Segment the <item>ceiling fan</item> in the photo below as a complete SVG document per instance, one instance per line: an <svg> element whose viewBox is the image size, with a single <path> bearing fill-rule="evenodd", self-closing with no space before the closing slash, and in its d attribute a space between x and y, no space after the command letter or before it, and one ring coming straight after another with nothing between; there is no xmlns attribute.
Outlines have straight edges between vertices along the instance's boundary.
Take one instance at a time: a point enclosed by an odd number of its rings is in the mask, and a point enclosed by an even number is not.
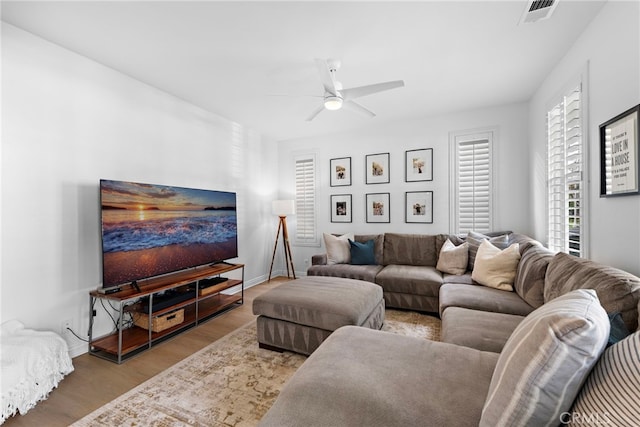
<svg viewBox="0 0 640 427"><path fill-rule="evenodd" d="M315 60L323 87L325 92L323 96L323 104L312 113L306 120L311 121L324 110L338 110L343 107L362 114L369 117L375 117L374 113L353 100L357 98L388 90L404 86L404 82L400 80L386 82L345 89L343 89L342 84L336 80L336 73L341 64L339 60L331 59L326 60L320 59Z"/></svg>

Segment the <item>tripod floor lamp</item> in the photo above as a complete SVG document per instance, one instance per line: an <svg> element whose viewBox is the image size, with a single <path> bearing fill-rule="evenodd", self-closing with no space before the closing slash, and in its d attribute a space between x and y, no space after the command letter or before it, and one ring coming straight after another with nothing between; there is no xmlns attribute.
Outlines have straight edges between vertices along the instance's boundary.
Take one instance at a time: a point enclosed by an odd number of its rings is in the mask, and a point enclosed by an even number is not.
<svg viewBox="0 0 640 427"><path fill-rule="evenodd" d="M290 277L290 270L294 279L296 279L289 241L286 220L286 216L295 214L295 200L277 200L272 202L272 210L273 214L279 216L279 225L274 245L268 281L270 281L274 262L281 230L282 230L283 242L285 258L285 262L287 270L287 277Z"/></svg>

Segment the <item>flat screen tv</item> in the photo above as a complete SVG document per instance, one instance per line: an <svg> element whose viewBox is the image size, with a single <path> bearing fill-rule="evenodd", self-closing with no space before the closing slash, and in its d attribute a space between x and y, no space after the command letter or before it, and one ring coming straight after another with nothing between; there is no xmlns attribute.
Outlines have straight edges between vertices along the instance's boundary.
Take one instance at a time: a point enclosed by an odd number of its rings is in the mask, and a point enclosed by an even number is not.
<svg viewBox="0 0 640 427"><path fill-rule="evenodd" d="M135 284L140 280L203 265L221 262L238 256L237 234L236 194L232 192L215 191L100 179L103 270L103 289L113 289L125 284Z"/></svg>

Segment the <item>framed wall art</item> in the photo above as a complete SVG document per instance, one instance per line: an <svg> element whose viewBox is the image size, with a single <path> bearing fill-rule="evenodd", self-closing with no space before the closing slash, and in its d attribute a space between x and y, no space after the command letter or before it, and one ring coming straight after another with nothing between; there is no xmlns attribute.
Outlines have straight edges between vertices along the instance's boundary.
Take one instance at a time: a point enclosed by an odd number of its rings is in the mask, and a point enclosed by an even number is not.
<svg viewBox="0 0 640 427"><path fill-rule="evenodd" d="M366 196L366 223L390 223L390 216L389 212L390 208L390 193L368 193Z"/></svg>
<svg viewBox="0 0 640 427"><path fill-rule="evenodd" d="M343 186L351 186L352 182L351 163L351 157L345 157L341 158L330 159L330 187Z"/></svg>
<svg viewBox="0 0 640 427"><path fill-rule="evenodd" d="M366 155L365 165L366 177L366 184L373 184L388 183L390 182L389 167L389 160L390 156L389 153L380 153L378 154L374 154Z"/></svg>
<svg viewBox="0 0 640 427"><path fill-rule="evenodd" d="M352 194L341 194L339 195L331 195L331 223L352 223Z"/></svg>
<svg viewBox="0 0 640 427"><path fill-rule="evenodd" d="M433 181L433 151L432 147L427 149L423 149L409 150L405 152L405 182L428 181Z"/></svg>
<svg viewBox="0 0 640 427"><path fill-rule="evenodd" d="M640 104L600 125L600 172L601 176L600 191L600 196L604 197L640 194L639 160L640 150L638 139L638 131L640 108Z"/></svg>
<svg viewBox="0 0 640 427"><path fill-rule="evenodd" d="M433 224L433 191L413 191L405 193L405 201L406 205L405 210L405 223L426 223Z"/></svg>

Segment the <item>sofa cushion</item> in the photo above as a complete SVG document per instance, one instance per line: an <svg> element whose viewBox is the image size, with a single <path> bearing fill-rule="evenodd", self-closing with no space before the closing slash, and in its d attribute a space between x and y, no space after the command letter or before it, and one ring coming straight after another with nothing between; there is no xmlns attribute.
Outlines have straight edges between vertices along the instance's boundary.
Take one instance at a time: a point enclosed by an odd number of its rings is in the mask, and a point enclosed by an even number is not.
<svg viewBox="0 0 640 427"><path fill-rule="evenodd" d="M511 292L506 292L482 286L454 283L446 283L440 289L439 300L439 310L441 317L448 307L461 307L476 310L526 316L535 309L529 305L516 294Z"/></svg>
<svg viewBox="0 0 640 427"><path fill-rule="evenodd" d="M259 423L260 427L277 427L300 426L311 427L342 426L403 427L416 425L449 426L477 426L484 400L498 355L443 343L362 328L346 326L333 333L305 362L289 380L273 405Z"/></svg>
<svg viewBox="0 0 640 427"><path fill-rule="evenodd" d="M466 240L469 244L468 270L473 271L475 262L475 258L478 250L481 244L485 240L489 240L492 244L500 249L506 249L509 245L509 234L504 234L500 235L491 237L490 236L472 231L470 231L467 236Z"/></svg>
<svg viewBox="0 0 640 427"><path fill-rule="evenodd" d="M413 294L388 291L384 291L385 306L389 308L396 308L404 310L409 310L428 313L437 313L438 309L438 296L433 296L417 295Z"/></svg>
<svg viewBox="0 0 640 427"><path fill-rule="evenodd" d="M472 348L483 351L488 351L497 353L501 352L506 342L517 326L524 318L523 316L474 310L456 307L449 307L442 315L441 341Z"/></svg>
<svg viewBox="0 0 640 427"><path fill-rule="evenodd" d="M327 263L327 254L325 253L321 253L323 254L318 254L312 255L311 262L312 265L326 265Z"/></svg>
<svg viewBox="0 0 640 427"><path fill-rule="evenodd" d="M543 246L541 243L527 235L522 234L518 233L511 232L507 233L502 234L508 234L508 238L509 244L518 243L520 244L521 254L523 253L523 246L528 246L532 245Z"/></svg>
<svg viewBox="0 0 640 427"><path fill-rule="evenodd" d="M443 274L443 283L456 283L472 285L480 285L471 278L471 272L467 272L462 275L453 275L447 273Z"/></svg>
<svg viewBox="0 0 640 427"><path fill-rule="evenodd" d="M548 266L544 287L544 295L545 303L574 289L595 289L601 304L608 313L620 312L629 330L634 332L638 327L638 313L637 309L640 298L640 279L624 271L588 260L562 253L558 253L553 257Z"/></svg>
<svg viewBox="0 0 640 427"><path fill-rule="evenodd" d="M387 265L380 271L376 277L375 282L381 286L385 292L395 292L408 294L438 297L439 289L442 284L442 274L433 267L408 265Z"/></svg>
<svg viewBox="0 0 640 427"><path fill-rule="evenodd" d="M384 267L380 265L362 265L340 264L336 264L332 265L312 265L307 270L307 276L324 276L362 280L374 283L377 275Z"/></svg>
<svg viewBox="0 0 640 427"><path fill-rule="evenodd" d="M609 335L609 319L598 300L596 292L592 290L577 290L566 294L538 308L521 322L507 341L498 359L480 421L480 427L504 425L558 425L562 414L569 410L583 383L604 349Z"/></svg>
<svg viewBox="0 0 640 427"><path fill-rule="evenodd" d="M374 240L370 240L364 243L356 242L349 240L351 260L351 264L356 265L375 265L376 263L374 251Z"/></svg>
<svg viewBox="0 0 640 427"><path fill-rule="evenodd" d="M636 332L620 342L608 348L604 353L588 377L571 410L572 414L567 414L565 421L574 421L570 424L581 425L589 425L594 424L601 425L630 426L636 424L640 419L640 407L637 402L640 397L640 332Z"/></svg>
<svg viewBox="0 0 640 427"><path fill-rule="evenodd" d="M521 256L516 273L514 284L514 289L516 293L530 305L536 308L540 306L544 303L544 297L543 293L544 287L544 283L548 265L555 254L541 245L530 242L525 242L520 245Z"/></svg>
<svg viewBox="0 0 640 427"><path fill-rule="evenodd" d="M496 247L487 240L481 243L476 256L472 277L476 281L481 284L493 288L506 291L513 291L513 282L515 278L516 270L520 259L519 244L515 243L502 250Z"/></svg>
<svg viewBox="0 0 640 427"><path fill-rule="evenodd" d="M323 233L323 237L325 244L327 255L327 265L350 263L350 250L349 241L354 239L353 233L350 233L337 237L331 234Z"/></svg>
<svg viewBox="0 0 640 427"><path fill-rule="evenodd" d="M458 246L454 245L448 238L441 247L436 267L440 272L457 275L461 275L465 273L467 269L468 259L468 243L464 243Z"/></svg>
<svg viewBox="0 0 640 427"><path fill-rule="evenodd" d="M386 233L384 239L384 252L383 261L384 265L403 265L426 266L435 267L437 263L438 253L436 249L436 235L402 234Z"/></svg>

